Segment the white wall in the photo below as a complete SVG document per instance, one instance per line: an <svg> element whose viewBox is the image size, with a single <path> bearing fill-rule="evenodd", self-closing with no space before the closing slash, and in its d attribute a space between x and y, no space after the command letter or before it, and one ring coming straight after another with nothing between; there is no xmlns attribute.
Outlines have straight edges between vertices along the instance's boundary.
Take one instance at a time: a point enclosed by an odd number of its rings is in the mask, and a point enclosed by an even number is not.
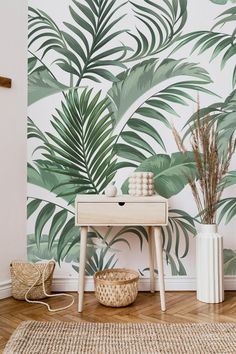
<svg viewBox="0 0 236 354"><path fill-rule="evenodd" d="M26 73L27 67L27 0L22 0L18 1L12 0L0 1L0 11L1 15L0 28L0 76L12 77L12 89L0 88L0 116L1 120L0 127L0 193L1 197L0 208L0 298L8 296L10 293L9 281L10 277L9 270L9 264L12 259L21 259L26 257L26 144L27 92L27 77Z"/></svg>

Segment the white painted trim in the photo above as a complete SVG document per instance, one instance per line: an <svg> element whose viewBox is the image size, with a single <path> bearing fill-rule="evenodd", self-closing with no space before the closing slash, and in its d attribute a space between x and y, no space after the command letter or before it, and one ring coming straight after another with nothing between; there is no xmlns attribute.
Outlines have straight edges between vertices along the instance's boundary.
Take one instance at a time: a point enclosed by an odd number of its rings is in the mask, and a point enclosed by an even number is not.
<svg viewBox="0 0 236 354"><path fill-rule="evenodd" d="M165 287L167 291L196 291L196 277L180 276L165 276ZM53 279L52 289L57 292L64 291L77 291L78 283L78 279L75 277L57 277ZM11 296L11 281L0 282L0 300ZM224 276L224 284L225 290L236 290L236 276ZM139 282L139 291L149 291L149 278L141 278ZM94 291L94 285L92 276L87 276L85 283L85 291ZM156 290L158 290L158 287L156 283Z"/></svg>
<svg viewBox="0 0 236 354"><path fill-rule="evenodd" d="M0 299L3 299L11 296L11 280L9 280L7 281L1 282L0 285Z"/></svg>
<svg viewBox="0 0 236 354"><path fill-rule="evenodd" d="M196 291L196 277L180 276L165 276L165 289L168 291ZM78 287L78 279L74 277L59 277L53 279L53 287L52 285L54 291L77 291ZM224 276L224 282L225 290L236 290L236 276ZM150 287L150 282L149 278L141 278L139 282L139 291L149 291ZM85 291L94 291L94 284L92 276L87 276L85 280ZM155 285L156 290L160 290L156 279L156 287Z"/></svg>
<svg viewBox="0 0 236 354"><path fill-rule="evenodd" d="M230 275L226 276L224 276L224 290L236 290L236 276Z"/></svg>

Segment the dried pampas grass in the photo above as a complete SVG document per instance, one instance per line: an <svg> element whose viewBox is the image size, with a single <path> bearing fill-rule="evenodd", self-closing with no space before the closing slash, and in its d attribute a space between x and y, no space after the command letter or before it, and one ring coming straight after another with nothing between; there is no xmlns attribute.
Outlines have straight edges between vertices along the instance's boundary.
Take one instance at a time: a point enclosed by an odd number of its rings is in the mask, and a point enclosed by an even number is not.
<svg viewBox="0 0 236 354"><path fill-rule="evenodd" d="M193 124L190 128L190 141L196 164L199 179L195 180L188 178L189 185L191 189L199 214L200 222L206 224L212 224L216 223L216 215L217 205L220 200L224 187L221 181L228 171L230 163L234 150L234 145L232 139L229 142L227 151L222 154L219 150L219 141L216 127L216 123L213 122L210 115L200 118L199 111L199 103L198 101L197 116ZM174 126L172 130L177 146L180 152L184 153L187 151L180 135Z"/></svg>

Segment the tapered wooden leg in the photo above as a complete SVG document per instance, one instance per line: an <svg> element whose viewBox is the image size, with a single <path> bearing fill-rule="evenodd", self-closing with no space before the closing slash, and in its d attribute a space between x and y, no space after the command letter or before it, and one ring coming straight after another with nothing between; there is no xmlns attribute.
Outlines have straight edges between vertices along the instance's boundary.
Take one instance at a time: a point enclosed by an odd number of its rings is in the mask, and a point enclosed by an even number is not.
<svg viewBox="0 0 236 354"><path fill-rule="evenodd" d="M81 226L80 247L80 254L79 273L79 287L78 291L79 295L78 302L78 312L82 312L83 308L84 287L85 283L85 279L84 277L85 273L86 255L87 237L88 227L84 226L82 228Z"/></svg>
<svg viewBox="0 0 236 354"><path fill-rule="evenodd" d="M154 250L155 244L153 241L153 231L152 227L149 227L148 230L148 240L149 258L150 278L150 292L153 293L155 292L155 285L154 268Z"/></svg>
<svg viewBox="0 0 236 354"><path fill-rule="evenodd" d="M158 271L158 278L159 282L160 294L161 310L164 311L166 310L165 299L165 291L164 280L163 261L163 252L162 245L161 228L159 227L154 227L154 237L156 248L157 265Z"/></svg>

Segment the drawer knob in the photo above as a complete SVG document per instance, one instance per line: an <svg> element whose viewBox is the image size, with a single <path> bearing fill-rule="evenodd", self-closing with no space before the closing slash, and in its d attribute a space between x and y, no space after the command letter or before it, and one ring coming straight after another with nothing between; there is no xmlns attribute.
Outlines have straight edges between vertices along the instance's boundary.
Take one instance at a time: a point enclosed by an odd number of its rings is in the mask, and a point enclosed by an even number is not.
<svg viewBox="0 0 236 354"><path fill-rule="evenodd" d="M125 202L118 202L119 206L124 206L125 204Z"/></svg>

